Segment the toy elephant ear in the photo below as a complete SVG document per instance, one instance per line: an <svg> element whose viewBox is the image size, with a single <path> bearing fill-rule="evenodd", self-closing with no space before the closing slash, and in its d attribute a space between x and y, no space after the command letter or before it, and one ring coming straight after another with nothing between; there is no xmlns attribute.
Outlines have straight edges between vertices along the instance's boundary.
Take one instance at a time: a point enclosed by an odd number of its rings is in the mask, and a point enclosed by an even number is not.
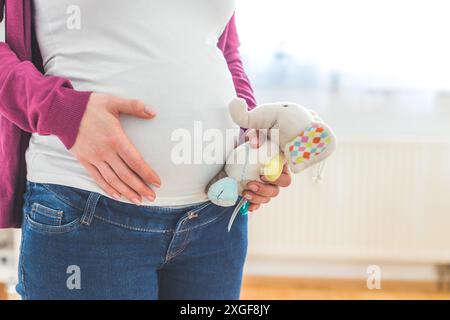
<svg viewBox="0 0 450 320"><path fill-rule="evenodd" d="M332 154L336 148L336 138L332 130L325 124L321 122L313 122L311 126L305 129L285 146L284 153L287 159L288 164L292 172L297 173L324 160Z"/></svg>
<svg viewBox="0 0 450 320"><path fill-rule="evenodd" d="M250 126L250 120L248 112L248 106L247 101L241 98L237 98L230 102L229 108L230 114L234 122L238 125L243 128L249 128Z"/></svg>

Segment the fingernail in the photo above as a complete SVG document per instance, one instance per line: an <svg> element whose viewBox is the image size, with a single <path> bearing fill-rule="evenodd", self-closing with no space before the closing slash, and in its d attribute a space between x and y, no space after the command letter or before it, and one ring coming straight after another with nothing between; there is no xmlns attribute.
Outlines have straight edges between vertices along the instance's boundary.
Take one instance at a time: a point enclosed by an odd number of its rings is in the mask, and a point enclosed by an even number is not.
<svg viewBox="0 0 450 320"><path fill-rule="evenodd" d="M160 183L156 182L152 184L154 185L154 186L158 188L162 187L161 186L161 183L159 182Z"/></svg>
<svg viewBox="0 0 450 320"><path fill-rule="evenodd" d="M259 188L256 184L251 184L250 186L249 184L249 189L254 192L256 192L260 189Z"/></svg>
<svg viewBox="0 0 450 320"><path fill-rule="evenodd" d="M141 205L142 203L140 199L138 198L132 198L131 200L133 203L137 205Z"/></svg>
<svg viewBox="0 0 450 320"><path fill-rule="evenodd" d="M146 105L144 109L146 113L152 116L155 116L156 114L156 113L151 107L147 106Z"/></svg>
<svg viewBox="0 0 450 320"><path fill-rule="evenodd" d="M244 197L245 199L250 200L252 199L252 196L248 194L245 194Z"/></svg>
<svg viewBox="0 0 450 320"><path fill-rule="evenodd" d="M147 195L146 197L149 201L153 202L155 199L156 198L152 195Z"/></svg>
<svg viewBox="0 0 450 320"><path fill-rule="evenodd" d="M119 194L115 193L111 195L113 196L113 198L117 200L121 200L119 199L121 198Z"/></svg>

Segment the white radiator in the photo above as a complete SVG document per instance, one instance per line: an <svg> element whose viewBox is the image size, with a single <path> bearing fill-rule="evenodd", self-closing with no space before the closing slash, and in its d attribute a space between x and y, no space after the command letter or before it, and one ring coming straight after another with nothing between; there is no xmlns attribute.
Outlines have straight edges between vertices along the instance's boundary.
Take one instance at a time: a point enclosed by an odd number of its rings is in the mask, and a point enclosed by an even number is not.
<svg viewBox="0 0 450 320"><path fill-rule="evenodd" d="M367 138L350 139L341 137L337 152L328 161L323 184L319 185L311 181L315 169L296 176L291 187L282 191L282 195L250 218L250 257L270 258L333 259L357 261L378 260L398 262L429 263L450 263L450 141L435 138L405 139L390 137L383 140Z"/></svg>

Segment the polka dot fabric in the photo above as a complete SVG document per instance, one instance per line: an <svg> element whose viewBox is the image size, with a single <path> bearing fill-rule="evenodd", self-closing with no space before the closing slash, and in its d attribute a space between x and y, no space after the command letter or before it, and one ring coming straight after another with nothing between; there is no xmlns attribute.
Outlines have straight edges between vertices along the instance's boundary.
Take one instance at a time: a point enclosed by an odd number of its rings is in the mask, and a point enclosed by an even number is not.
<svg viewBox="0 0 450 320"><path fill-rule="evenodd" d="M313 126L308 128L302 132L296 137L287 145L288 149L291 154L290 160L292 163L292 165L299 165L304 163L313 159L317 156L324 152L329 145L331 141L331 134L325 129L318 124L314 124Z"/></svg>

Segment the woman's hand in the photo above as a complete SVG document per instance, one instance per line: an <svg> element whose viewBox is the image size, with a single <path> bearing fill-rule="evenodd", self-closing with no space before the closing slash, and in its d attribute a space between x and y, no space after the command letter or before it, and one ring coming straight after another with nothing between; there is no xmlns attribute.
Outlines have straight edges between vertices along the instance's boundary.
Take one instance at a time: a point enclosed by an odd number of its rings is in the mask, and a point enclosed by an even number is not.
<svg viewBox="0 0 450 320"><path fill-rule="evenodd" d="M74 145L70 150L104 191L114 198L119 199L122 195L135 204L140 204L143 196L151 201L155 201L155 192L146 184L151 184L158 187L161 185L161 180L153 170L144 160L136 148L128 138L123 130L118 117L122 113L145 119L153 119L157 114L139 100L132 100L115 97L110 95L93 93L91 96L81 122L77 138Z"/></svg>
<svg viewBox="0 0 450 320"><path fill-rule="evenodd" d="M243 194L244 198L251 202L249 209L250 212L253 212L260 208L261 204L268 203L273 198L277 197L280 191L280 187L288 187L291 183L291 175L288 168L287 164L285 164L281 175L276 181L272 182L267 181L262 175L260 179L264 182L253 181L248 183L247 186L248 190L244 191ZM251 129L246 133L245 137L246 141L250 141L251 148L259 148L264 142L266 137L257 130Z"/></svg>
<svg viewBox="0 0 450 320"><path fill-rule="evenodd" d="M280 187L288 187L291 183L291 175L288 168L286 163L283 168L283 171L279 179L274 182L268 182L262 175L261 179L263 182L254 181L247 183L248 190L244 191L243 194L244 198L251 202L249 209L250 212L253 212L259 209L262 204L270 202L271 199L277 197L280 191Z"/></svg>

